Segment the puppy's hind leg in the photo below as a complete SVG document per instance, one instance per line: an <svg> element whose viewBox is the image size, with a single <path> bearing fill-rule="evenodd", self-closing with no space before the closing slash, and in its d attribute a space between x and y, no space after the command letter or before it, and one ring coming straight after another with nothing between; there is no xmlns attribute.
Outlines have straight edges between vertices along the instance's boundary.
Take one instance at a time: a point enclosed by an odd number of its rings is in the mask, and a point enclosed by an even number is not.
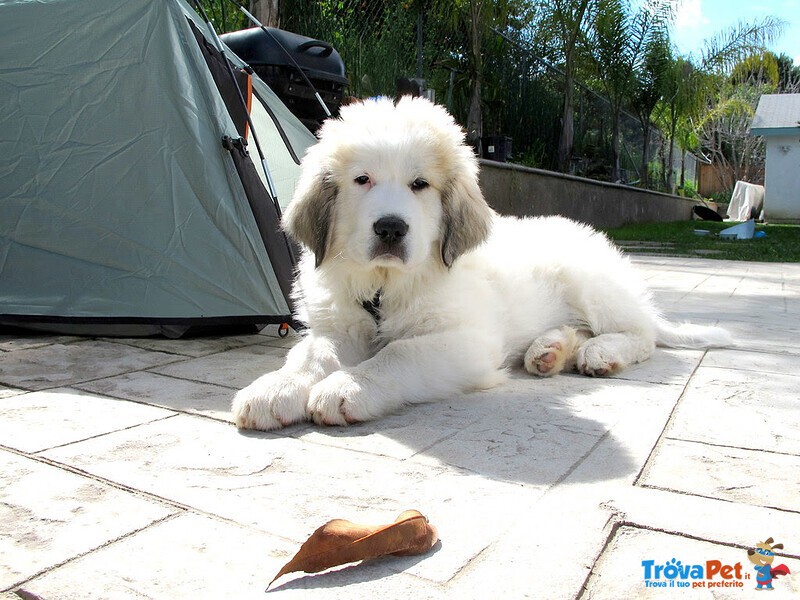
<svg viewBox="0 0 800 600"><path fill-rule="evenodd" d="M576 358L578 371L582 374L595 377L611 375L633 364L641 362L649 358L655 349L655 342L646 337L635 333L608 333L596 336L584 342L578 349Z"/></svg>
<svg viewBox="0 0 800 600"><path fill-rule="evenodd" d="M553 376L565 370L572 370L576 364L576 354L579 347L592 336L590 331L583 329L577 329L567 326L550 330L537 338L526 351L523 364L526 370L531 374L544 377Z"/></svg>

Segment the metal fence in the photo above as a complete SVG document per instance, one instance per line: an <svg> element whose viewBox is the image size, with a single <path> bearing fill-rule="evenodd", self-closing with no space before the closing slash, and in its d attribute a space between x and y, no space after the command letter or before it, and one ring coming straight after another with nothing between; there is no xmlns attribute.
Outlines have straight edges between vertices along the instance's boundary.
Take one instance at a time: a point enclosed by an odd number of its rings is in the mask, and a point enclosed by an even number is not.
<svg viewBox="0 0 800 600"><path fill-rule="evenodd" d="M465 11L470 3L440 2L433 0L281 0L279 27L290 31L331 42L343 57L349 81L349 95L361 98L382 95L395 96L399 78L421 78L440 104L445 105L460 123L466 124L476 67L471 54L471 21ZM557 152L563 98L564 78L558 67L543 59L532 44L533 35L523 29L500 29L488 27L481 34L483 136L511 137L513 150L510 159L518 163L549 169L557 168ZM575 84L575 134L571 172L601 180L610 178L612 114L607 100L587 86ZM637 118L625 112L622 117L622 180L633 184L640 179L643 134ZM659 170L657 157L662 143L658 131L653 129L650 141L651 169ZM661 179L657 173L650 173L654 184Z"/></svg>

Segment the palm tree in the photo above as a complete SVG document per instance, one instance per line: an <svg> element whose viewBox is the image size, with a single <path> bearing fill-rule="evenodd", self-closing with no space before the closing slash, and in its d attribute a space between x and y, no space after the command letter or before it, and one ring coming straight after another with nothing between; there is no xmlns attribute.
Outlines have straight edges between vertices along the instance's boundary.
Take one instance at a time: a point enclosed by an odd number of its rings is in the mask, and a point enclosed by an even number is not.
<svg viewBox="0 0 800 600"><path fill-rule="evenodd" d="M541 0L534 5L539 16L539 26L551 35L563 65L564 84L561 129L558 146L558 166L560 171L568 172L570 168L574 136L574 97L576 66L581 40L593 16L594 8L598 0Z"/></svg>
<svg viewBox="0 0 800 600"><path fill-rule="evenodd" d="M675 181L673 169L676 136L690 141L694 133L705 139L707 148L716 148L719 137L712 129L715 122L726 132L732 124L732 120L709 118L709 116L738 115L736 119L741 125L745 117L738 100L729 105L722 90L728 74L737 63L750 56L764 51L764 46L780 32L785 23L772 17L768 17L757 23L740 23L723 31L706 41L699 59L692 56L673 58L665 79L665 91L660 112L660 124L669 137L669 149L665 159L665 183L667 191L675 192ZM679 127L684 127L683 136L679 135Z"/></svg>
<svg viewBox="0 0 800 600"><path fill-rule="evenodd" d="M800 93L800 65L795 65L793 59L784 52L776 57L779 75L779 93Z"/></svg>
<svg viewBox="0 0 800 600"><path fill-rule="evenodd" d="M675 0L647 0L635 11L628 0L600 0L589 40L591 53L598 78L610 103L612 115L611 145L612 149L612 180L617 181L621 179L620 150L620 116L624 107L639 102L641 109L654 105L658 97L666 63L664 59L667 22L671 21ZM645 119L649 122L649 113Z"/></svg>
<svg viewBox="0 0 800 600"><path fill-rule="evenodd" d="M668 32L659 30L652 37L646 45L640 68L635 73L636 80L634 84L630 101L631 108L635 113L642 129L642 137L643 141L640 174L641 180L640 184L644 189L649 187L650 138L653 127L653 118L655 109L663 95L670 65L671 57L671 50Z"/></svg>
<svg viewBox="0 0 800 600"><path fill-rule="evenodd" d="M713 105L709 106L699 123L700 141L703 149L721 169L722 178L727 187L732 189L737 180L758 181L762 177L765 151L762 137L750 135L749 128L759 99L762 94L777 92L780 85L777 58L772 52L762 52L746 58L735 65L720 88Z"/></svg>
<svg viewBox="0 0 800 600"><path fill-rule="evenodd" d="M466 32L466 44L460 56L460 66L468 77L470 86L468 107L465 121L468 142L477 147L483 134L483 97L485 78L484 68L487 41L496 42L498 37L496 31L504 31L513 19L524 20L524 13L529 9L523 0L440 0L432 3L451 31Z"/></svg>

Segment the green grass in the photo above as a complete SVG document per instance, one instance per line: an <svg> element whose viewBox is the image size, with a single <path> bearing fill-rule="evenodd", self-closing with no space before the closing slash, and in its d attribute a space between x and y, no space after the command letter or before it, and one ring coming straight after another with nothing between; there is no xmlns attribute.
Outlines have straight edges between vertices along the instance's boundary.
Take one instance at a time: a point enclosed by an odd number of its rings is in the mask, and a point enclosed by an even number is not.
<svg viewBox="0 0 800 600"><path fill-rule="evenodd" d="M734 224L703 221L683 221L666 223L636 224L605 230L606 234L627 252L701 257L719 259L769 262L800 262L800 225L764 225L756 224L756 232L763 231L767 234L765 238L754 238L750 240L722 240L715 235ZM704 238L694 234L695 229L709 230L710 234ZM630 246L631 242L646 242L650 244L642 247Z"/></svg>

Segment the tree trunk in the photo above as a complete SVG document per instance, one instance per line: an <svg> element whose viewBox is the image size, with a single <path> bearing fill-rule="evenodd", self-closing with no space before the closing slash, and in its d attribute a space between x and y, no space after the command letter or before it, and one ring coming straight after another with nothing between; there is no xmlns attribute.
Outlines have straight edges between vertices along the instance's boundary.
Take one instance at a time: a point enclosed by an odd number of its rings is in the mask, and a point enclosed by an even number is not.
<svg viewBox="0 0 800 600"><path fill-rule="evenodd" d="M472 58L474 67L473 72L472 90L467 118L467 142L475 147L479 155L481 154L481 139L483 135L482 122L482 80L483 74L482 63L481 15L482 2L472 0L470 4L471 30L470 29Z"/></svg>
<svg viewBox="0 0 800 600"><path fill-rule="evenodd" d="M644 139L642 151L642 159L640 181L641 179L641 187L647 189L649 188L649 148L650 146L649 141L651 128L649 120L643 127L643 133Z"/></svg>
<svg viewBox="0 0 800 600"><path fill-rule="evenodd" d="M675 133L677 125L677 115L674 105L671 109L670 138L667 166L667 175L666 182L667 192L673 194L675 193L674 184L674 174L673 165L674 159Z"/></svg>
<svg viewBox="0 0 800 600"><path fill-rule="evenodd" d="M558 165L559 171L566 173L570 172L574 135L574 76L572 72L571 61L572 60L568 59L565 71L565 79L564 102L562 114L561 129L558 148Z"/></svg>
<svg viewBox="0 0 800 600"><path fill-rule="evenodd" d="M279 0L250 0L250 11L265 27L279 27Z"/></svg>
<svg viewBox="0 0 800 600"><path fill-rule="evenodd" d="M612 116L612 130L611 135L612 157L613 164L612 169L612 182L617 183L621 182L621 156L620 133L620 113L619 109L614 109Z"/></svg>
<svg viewBox="0 0 800 600"><path fill-rule="evenodd" d="M480 141L483 134L482 129L481 98L481 80L476 78L473 84L467 120L467 142L475 147L480 155Z"/></svg>
<svg viewBox="0 0 800 600"><path fill-rule="evenodd" d="M564 100L558 149L558 167L560 171L565 173L570 171L574 138L574 71L575 51L581 27L591 0L580 0L580 4L576 7L571 19L561 12L562 35L566 43L564 48L565 62L564 66L565 78Z"/></svg>

